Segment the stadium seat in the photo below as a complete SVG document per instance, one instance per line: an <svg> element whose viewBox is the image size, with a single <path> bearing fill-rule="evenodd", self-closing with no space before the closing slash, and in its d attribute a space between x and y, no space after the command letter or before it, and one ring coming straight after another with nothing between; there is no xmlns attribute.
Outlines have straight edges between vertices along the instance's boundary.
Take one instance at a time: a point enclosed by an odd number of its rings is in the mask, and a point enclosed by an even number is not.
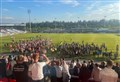
<svg viewBox="0 0 120 82"><path fill-rule="evenodd" d="M0 78L0 82L8 82L8 79L6 78Z"/></svg>
<svg viewBox="0 0 120 82"><path fill-rule="evenodd" d="M9 82L16 82L16 80L14 79L9 79Z"/></svg>

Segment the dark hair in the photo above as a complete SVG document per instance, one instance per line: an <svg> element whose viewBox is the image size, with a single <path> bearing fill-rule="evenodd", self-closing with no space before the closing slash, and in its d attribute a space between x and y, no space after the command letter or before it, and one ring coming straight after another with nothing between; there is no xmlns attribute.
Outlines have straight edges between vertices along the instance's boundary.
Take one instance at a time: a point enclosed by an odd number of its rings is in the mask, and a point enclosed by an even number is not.
<svg viewBox="0 0 120 82"><path fill-rule="evenodd" d="M83 62L84 63L86 63L85 59Z"/></svg>
<svg viewBox="0 0 120 82"><path fill-rule="evenodd" d="M75 60L78 62L79 62L79 59Z"/></svg>
<svg viewBox="0 0 120 82"><path fill-rule="evenodd" d="M63 57L60 59L65 60L65 58Z"/></svg>
<svg viewBox="0 0 120 82"><path fill-rule="evenodd" d="M120 63L116 62L116 66L119 66L119 64Z"/></svg>
<svg viewBox="0 0 120 82"><path fill-rule="evenodd" d="M99 67L98 63L95 63L95 66L98 67Z"/></svg>
<svg viewBox="0 0 120 82"><path fill-rule="evenodd" d="M71 62L75 62L74 58L73 60L72 58Z"/></svg>

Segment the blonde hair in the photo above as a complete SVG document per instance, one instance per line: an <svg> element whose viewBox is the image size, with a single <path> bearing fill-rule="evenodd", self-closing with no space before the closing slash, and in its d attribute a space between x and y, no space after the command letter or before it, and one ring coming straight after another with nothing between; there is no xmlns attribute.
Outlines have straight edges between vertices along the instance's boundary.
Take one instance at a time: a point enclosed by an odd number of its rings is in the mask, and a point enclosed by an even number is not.
<svg viewBox="0 0 120 82"><path fill-rule="evenodd" d="M23 61L24 60L24 56L23 55L19 55L17 59L19 61Z"/></svg>

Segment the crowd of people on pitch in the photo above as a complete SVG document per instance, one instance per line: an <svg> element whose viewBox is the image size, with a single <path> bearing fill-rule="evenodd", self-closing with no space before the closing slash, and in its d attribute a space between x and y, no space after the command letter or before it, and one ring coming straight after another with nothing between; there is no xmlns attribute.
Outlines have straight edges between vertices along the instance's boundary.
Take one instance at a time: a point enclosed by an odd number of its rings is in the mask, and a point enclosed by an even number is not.
<svg viewBox="0 0 120 82"><path fill-rule="evenodd" d="M45 54L47 53L43 50L42 49L42 53L35 53L28 56L24 55L19 55L15 57L10 55L7 59L6 56L2 56L0 60L0 76L1 78L6 77L11 79L15 79L16 81L17 82L119 82L120 74L120 67L119 63L113 64L112 60L108 60L106 63L105 61L100 63L94 62L93 60L85 61L79 61L79 59L75 60L70 61L72 62L67 62L64 58L60 58L58 59L54 58L50 61L48 57Z"/></svg>
<svg viewBox="0 0 120 82"><path fill-rule="evenodd" d="M119 45L116 45L116 47L115 52L112 52L112 50L108 50L108 49L105 43L104 43L100 45L93 43L92 44L88 43L84 43L84 42L83 40L81 44L79 43L71 42L73 43L64 43L58 46L57 51L58 52L61 54L71 56L72 57L73 56L77 56L92 55L98 55L96 56L102 55L104 58L105 56L111 58L112 56L113 55L114 55L114 59L116 59L118 55L119 47Z"/></svg>
<svg viewBox="0 0 120 82"><path fill-rule="evenodd" d="M40 52L41 49L45 48L46 49L50 49L52 46L52 41L47 39L42 39L40 35L40 37L38 36L35 37L30 39L22 39L18 41L14 39L13 38L11 43L4 44L4 48L8 49L9 47L10 52L20 54L24 54L28 55L32 53L35 53Z"/></svg>
<svg viewBox="0 0 120 82"><path fill-rule="evenodd" d="M114 48L114 52L112 51L113 49L109 50L105 43L103 43L100 45L93 43L85 43L83 40L82 43L73 42L71 43L62 42L56 46L53 45L52 40L44 39L40 38L42 37L40 36L41 37L37 36L35 38L28 40L23 39L25 40L14 41L16 40L14 39L12 39L12 42L8 44L5 44L4 47L7 48L9 47L10 52L13 52L19 54L17 53L21 54L25 54L30 55L28 54L40 52L41 49L45 48L45 49L50 51L51 52L53 53L51 54L58 54L69 57L77 56L92 55L97 55L99 57L101 54L104 57L110 57L108 58L113 59L112 56L114 56L114 59L118 59L117 58L119 54L119 46L117 43L115 50Z"/></svg>

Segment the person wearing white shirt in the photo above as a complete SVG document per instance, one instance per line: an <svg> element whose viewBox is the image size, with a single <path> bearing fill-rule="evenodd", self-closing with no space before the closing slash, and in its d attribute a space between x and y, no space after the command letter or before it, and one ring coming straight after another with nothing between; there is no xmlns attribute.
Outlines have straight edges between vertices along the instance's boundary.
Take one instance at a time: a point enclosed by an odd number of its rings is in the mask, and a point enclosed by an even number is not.
<svg viewBox="0 0 120 82"><path fill-rule="evenodd" d="M112 69L113 64L112 60L108 60L107 63L107 67L106 67L102 70L100 72L99 76L100 82L117 82L118 78L118 74Z"/></svg>
<svg viewBox="0 0 120 82"><path fill-rule="evenodd" d="M44 82L43 68L45 65L49 63L49 59L45 56L47 55L43 55L43 58L45 58L46 62L38 62L39 58L39 54L35 54L33 55L34 63L29 66L28 75L32 78L32 82Z"/></svg>
<svg viewBox="0 0 120 82"><path fill-rule="evenodd" d="M63 82L70 82L71 75L70 75L69 71L69 67L63 59L62 63L63 73Z"/></svg>

